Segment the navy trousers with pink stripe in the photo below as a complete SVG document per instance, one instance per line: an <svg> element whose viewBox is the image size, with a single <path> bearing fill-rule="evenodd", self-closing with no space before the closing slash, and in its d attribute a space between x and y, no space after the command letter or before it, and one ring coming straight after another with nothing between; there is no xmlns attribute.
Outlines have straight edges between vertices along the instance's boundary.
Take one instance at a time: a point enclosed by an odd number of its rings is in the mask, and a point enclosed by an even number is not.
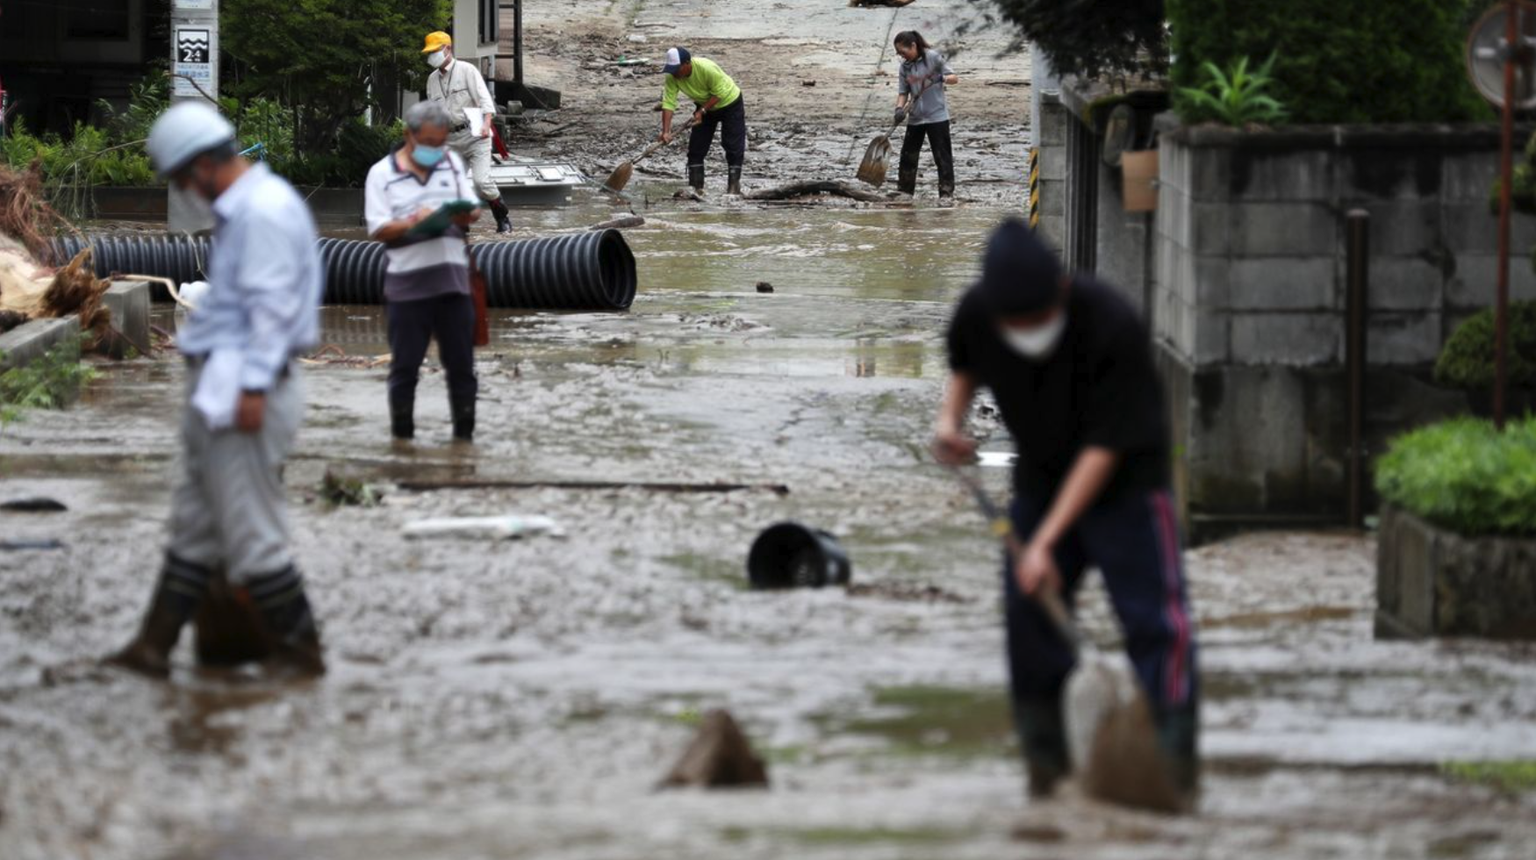
<svg viewBox="0 0 1536 860"><path fill-rule="evenodd" d="M1155 712L1178 710L1197 702L1196 651L1183 573L1181 541L1168 492L1131 493L1097 504L1085 514L1058 546L1054 557L1063 579L1064 599L1071 606L1086 569L1094 566L1102 571L1110 598L1123 630L1127 651ZM1037 603L1020 595L1010 558L1004 576L1008 652L1014 700L1021 705L1059 697L1065 678L1073 666L1071 653ZM1047 512L1050 499L1016 498L1012 512L1016 532L1027 541Z"/></svg>

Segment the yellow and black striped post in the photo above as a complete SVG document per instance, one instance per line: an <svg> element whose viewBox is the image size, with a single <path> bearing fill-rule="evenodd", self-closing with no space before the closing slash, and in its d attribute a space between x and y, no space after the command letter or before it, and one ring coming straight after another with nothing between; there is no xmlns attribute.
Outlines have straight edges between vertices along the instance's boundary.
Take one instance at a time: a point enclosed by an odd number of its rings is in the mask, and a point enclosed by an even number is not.
<svg viewBox="0 0 1536 860"><path fill-rule="evenodd" d="M1040 218L1040 151L1038 147L1032 147L1030 151L1028 174L1028 191L1029 211L1028 222L1031 230L1037 230Z"/></svg>

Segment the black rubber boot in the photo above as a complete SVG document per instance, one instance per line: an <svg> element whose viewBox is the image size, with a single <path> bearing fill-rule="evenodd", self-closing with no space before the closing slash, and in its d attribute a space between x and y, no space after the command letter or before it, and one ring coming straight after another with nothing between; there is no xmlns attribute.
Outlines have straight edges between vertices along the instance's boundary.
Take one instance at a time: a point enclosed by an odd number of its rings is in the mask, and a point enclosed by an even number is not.
<svg viewBox="0 0 1536 860"><path fill-rule="evenodd" d="M1039 700L1014 702L1014 717L1016 730L1022 745L1028 777L1028 793L1031 798L1048 798L1059 782L1072 772L1067 745L1065 726L1060 697Z"/></svg>
<svg viewBox="0 0 1536 860"><path fill-rule="evenodd" d="M705 181L705 165L688 165L688 182L690 187L697 193L702 195L704 191Z"/></svg>
<svg viewBox="0 0 1536 860"><path fill-rule="evenodd" d="M1175 786L1191 804L1198 791L1199 781L1198 730L1198 702L1192 701L1184 706L1159 710L1155 716L1159 744L1168 760L1169 772Z"/></svg>
<svg viewBox="0 0 1536 860"><path fill-rule="evenodd" d="M904 164L899 167L897 190L902 194L910 196L915 194L917 179L917 168L915 165L909 168Z"/></svg>
<svg viewBox="0 0 1536 860"><path fill-rule="evenodd" d="M400 440L411 440L414 436L414 395L408 396L392 394L389 399L389 404L391 423L391 433L394 438Z"/></svg>
<svg viewBox="0 0 1536 860"><path fill-rule="evenodd" d="M467 403L450 402L453 430L453 438L458 441L469 442L473 440L476 420L476 403L474 399L470 399Z"/></svg>
<svg viewBox="0 0 1536 860"><path fill-rule="evenodd" d="M741 179L743 168L740 166L731 166L728 171L728 183L727 194L732 195L741 196L743 192L741 186Z"/></svg>
<svg viewBox="0 0 1536 860"><path fill-rule="evenodd" d="M496 222L497 227L496 232L500 234L510 233L512 229L510 214L507 207L502 200L499 198L490 202L490 207Z"/></svg>
<svg viewBox="0 0 1536 860"><path fill-rule="evenodd" d="M208 569L185 561L168 553L156 588L138 634L124 649L106 658L106 663L160 679L168 678L170 673L170 655L179 638L181 629L191 617L207 592L211 573Z"/></svg>
<svg viewBox="0 0 1536 860"><path fill-rule="evenodd" d="M270 647L269 662L307 676L318 676L326 673L318 630L300 575L294 567L290 566L284 570L252 579L246 586L264 621Z"/></svg>

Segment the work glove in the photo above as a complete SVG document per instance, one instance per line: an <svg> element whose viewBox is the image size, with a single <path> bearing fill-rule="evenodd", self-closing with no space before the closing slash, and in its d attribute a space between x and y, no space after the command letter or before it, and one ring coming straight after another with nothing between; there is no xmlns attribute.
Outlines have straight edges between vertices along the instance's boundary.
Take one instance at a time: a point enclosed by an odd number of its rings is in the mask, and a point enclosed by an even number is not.
<svg viewBox="0 0 1536 860"><path fill-rule="evenodd" d="M893 124L898 125L907 117L907 110L904 108L896 108L894 113Z"/></svg>

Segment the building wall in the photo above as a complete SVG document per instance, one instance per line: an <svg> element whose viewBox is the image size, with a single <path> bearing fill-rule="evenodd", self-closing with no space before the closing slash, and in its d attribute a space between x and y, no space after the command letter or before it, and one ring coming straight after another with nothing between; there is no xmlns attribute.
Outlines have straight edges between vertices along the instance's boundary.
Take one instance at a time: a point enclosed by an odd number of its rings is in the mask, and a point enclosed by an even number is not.
<svg viewBox="0 0 1536 860"><path fill-rule="evenodd" d="M32 130L68 131L76 121L90 121L97 112L97 101L103 99L120 106L126 98L128 85L142 77L150 31L149 16L168 7L167 0L61 0L22 3L0 0L0 78L19 114Z"/></svg>

